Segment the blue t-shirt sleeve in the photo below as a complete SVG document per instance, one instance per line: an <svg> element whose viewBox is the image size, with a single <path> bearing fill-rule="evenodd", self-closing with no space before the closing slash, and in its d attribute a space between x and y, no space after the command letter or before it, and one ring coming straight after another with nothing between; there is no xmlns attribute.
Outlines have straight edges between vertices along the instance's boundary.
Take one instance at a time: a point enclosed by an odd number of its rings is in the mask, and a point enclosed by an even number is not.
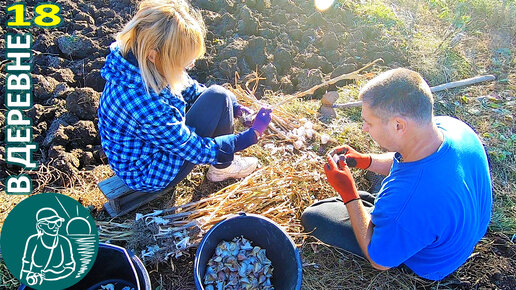
<svg viewBox="0 0 516 290"><path fill-rule="evenodd" d="M370 243L368 246L368 252L371 259L377 264L386 267L397 267L426 246L426 244L414 234L407 231L396 222L392 222L388 224L375 225Z"/></svg>

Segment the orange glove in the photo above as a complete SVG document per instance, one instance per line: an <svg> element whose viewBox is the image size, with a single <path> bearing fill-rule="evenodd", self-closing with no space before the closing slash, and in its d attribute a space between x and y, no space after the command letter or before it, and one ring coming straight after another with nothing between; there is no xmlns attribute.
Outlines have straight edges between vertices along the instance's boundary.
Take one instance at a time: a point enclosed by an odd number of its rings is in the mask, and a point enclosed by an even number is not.
<svg viewBox="0 0 516 290"><path fill-rule="evenodd" d="M331 155L336 154L344 154L346 158L345 163L350 167L354 167L363 169L367 169L371 165L372 159L370 155L357 152L356 150L351 147L347 145L343 145L343 146L335 148L331 154ZM343 160L339 160L339 167L345 167Z"/></svg>
<svg viewBox="0 0 516 290"><path fill-rule="evenodd" d="M325 173L330 184L339 194L345 204L351 201L355 200L360 199L359 195L357 191L354 179L350 171L349 167L344 165L341 170L331 156L327 155L327 164L325 164L324 169Z"/></svg>

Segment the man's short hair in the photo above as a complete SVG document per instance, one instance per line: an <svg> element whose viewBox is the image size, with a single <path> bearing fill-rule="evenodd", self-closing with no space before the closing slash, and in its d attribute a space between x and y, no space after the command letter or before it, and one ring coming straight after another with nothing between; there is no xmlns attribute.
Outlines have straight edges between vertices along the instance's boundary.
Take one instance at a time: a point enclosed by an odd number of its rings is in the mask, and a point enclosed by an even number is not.
<svg viewBox="0 0 516 290"><path fill-rule="evenodd" d="M433 97L428 85L419 73L405 68L397 68L382 73L367 83L361 90L359 94L360 99L374 110L375 113L384 121L396 116L401 116L409 118L421 124L431 122L433 114Z"/></svg>

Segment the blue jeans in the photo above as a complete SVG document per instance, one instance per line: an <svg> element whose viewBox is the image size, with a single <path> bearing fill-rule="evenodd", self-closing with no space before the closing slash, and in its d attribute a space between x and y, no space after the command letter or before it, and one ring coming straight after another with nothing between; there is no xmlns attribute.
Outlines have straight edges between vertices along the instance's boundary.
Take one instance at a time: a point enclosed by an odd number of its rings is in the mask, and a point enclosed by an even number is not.
<svg viewBox="0 0 516 290"><path fill-rule="evenodd" d="M202 137L214 137L223 135L232 134L234 129L233 124L233 105L231 97L231 92L221 86L213 85L203 92L187 112L185 120L185 124L190 127L195 129L195 133ZM189 174L196 165L186 160L176 176L167 187L168 188L175 186ZM228 166L232 163L233 156L229 156L216 167L223 168Z"/></svg>
<svg viewBox="0 0 516 290"><path fill-rule="evenodd" d="M306 208L301 217L301 222L304 227L305 231L316 237L324 243L340 248L360 256L365 257L357 241L352 227L347 209L345 205L340 197L334 197L318 201ZM371 213L374 208L374 204L375 196L365 191L358 191L367 212Z"/></svg>

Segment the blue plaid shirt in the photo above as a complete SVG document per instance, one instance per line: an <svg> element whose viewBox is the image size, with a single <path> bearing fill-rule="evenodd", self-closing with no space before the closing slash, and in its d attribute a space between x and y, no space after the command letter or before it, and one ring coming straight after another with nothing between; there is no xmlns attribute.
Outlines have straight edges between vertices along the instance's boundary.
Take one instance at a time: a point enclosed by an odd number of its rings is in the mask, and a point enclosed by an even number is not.
<svg viewBox="0 0 516 290"><path fill-rule="evenodd" d="M101 75L107 81L101 97L98 112L99 120L98 124L102 147L108 157L109 163L116 174L131 188L140 191L157 191L165 188L174 178L185 161L197 164L210 164L216 162L218 146L212 138L204 138L197 135L192 128L185 125L185 118L186 106L190 106L206 88L189 77L188 87L179 95L173 94L168 87L162 90L158 96L151 89L149 95L146 90L137 63L124 59L115 43L110 47L111 53L107 56L105 65L101 71Z"/></svg>

